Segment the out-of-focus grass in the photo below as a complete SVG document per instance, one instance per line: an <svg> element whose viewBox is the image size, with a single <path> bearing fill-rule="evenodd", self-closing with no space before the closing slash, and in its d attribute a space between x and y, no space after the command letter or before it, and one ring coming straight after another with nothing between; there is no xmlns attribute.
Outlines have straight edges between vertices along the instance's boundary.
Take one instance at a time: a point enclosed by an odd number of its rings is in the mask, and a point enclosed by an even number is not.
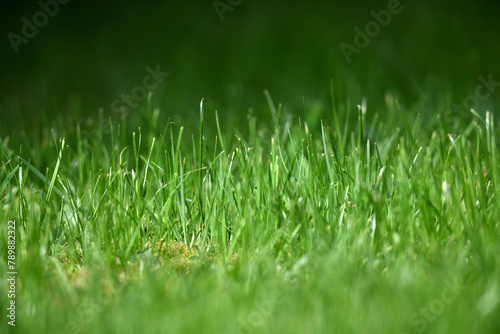
<svg viewBox="0 0 500 334"><path fill-rule="evenodd" d="M153 91L153 103L161 109L160 120L181 115L185 124L197 114L197 101L205 96L206 111L224 111L222 121L237 125L251 106L259 118L267 117L266 107L261 98L262 89L267 89L294 115L308 117L302 107L302 96L309 103L328 104L328 84L331 77L338 83L338 93L342 102L350 100L352 106L366 96L372 110L383 113L385 109L384 95L388 92L407 105L423 104L422 113L433 115L436 104L460 103L475 90L478 75L500 76L500 69L495 57L499 52L496 41L497 21L494 16L498 5L491 1L482 0L472 5L468 2L447 1L436 3L431 1L401 2L402 13L392 16L390 24L381 31L359 55L353 55L351 64L347 62L339 46L342 41L353 45L356 25L363 30L366 24L374 19L370 12L387 9L387 3L360 3L314 4L291 1L242 3L231 12L226 12L222 23L210 2L194 4L149 2L145 4L99 4L72 2L60 7L58 14L15 54L7 40L1 46L5 65L0 68L1 132L10 127L24 128L61 114L74 122L90 117L96 120L101 107L105 116L116 115L110 108L113 101L142 83L146 65L154 68L157 64L171 75ZM12 9L2 22L3 32L20 32L22 16L29 17L40 8L35 4ZM135 127L140 125L142 108L133 109L128 119ZM482 108L493 110L493 102L499 100L496 94L480 104Z"/></svg>

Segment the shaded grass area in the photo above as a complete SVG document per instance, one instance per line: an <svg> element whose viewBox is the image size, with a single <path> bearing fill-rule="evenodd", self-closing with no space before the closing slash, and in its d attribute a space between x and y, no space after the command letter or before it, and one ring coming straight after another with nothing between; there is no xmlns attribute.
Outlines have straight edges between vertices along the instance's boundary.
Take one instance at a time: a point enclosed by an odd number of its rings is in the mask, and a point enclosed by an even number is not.
<svg viewBox="0 0 500 334"><path fill-rule="evenodd" d="M9 136L1 138L2 160L0 191L2 202L1 221L16 220L18 332L70 333L203 332L231 333L324 332L419 333L423 332L494 333L499 330L499 171L497 123L491 113L470 112L472 121L445 124L439 114L429 119L420 119L418 109L408 110L389 97L386 102L388 118L368 123L366 104L348 107L335 101L331 85L332 106L321 110L326 117L313 133L304 121L292 118L264 92L272 120L262 127L250 112L247 116L248 137L218 121L219 113L206 113L201 103L197 129L189 131L178 124L157 122L158 115L148 99L144 126L148 131L137 129L130 133L125 119L109 124L110 133L92 137L82 126L66 126L62 119L22 148L11 146ZM1 249L7 249L6 229L1 229ZM1 271L7 272L6 261L1 261ZM7 304L6 295L1 295L2 308Z"/></svg>

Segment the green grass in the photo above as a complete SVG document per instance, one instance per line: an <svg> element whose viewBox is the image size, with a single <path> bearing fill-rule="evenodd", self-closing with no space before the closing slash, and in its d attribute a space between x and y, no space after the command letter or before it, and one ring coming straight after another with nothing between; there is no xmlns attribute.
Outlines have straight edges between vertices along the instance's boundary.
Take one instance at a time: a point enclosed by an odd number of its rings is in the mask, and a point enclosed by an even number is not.
<svg viewBox="0 0 500 334"><path fill-rule="evenodd" d="M491 113L473 111L470 122L443 120L444 110L431 117L419 116L419 106L407 108L388 97L383 121L363 104L355 108L348 103L336 103L332 86L330 107L319 110L323 122L310 127L302 120L291 117L264 92L273 122L263 123L250 113L236 129L220 121L221 113L203 111L202 101L198 129L184 129L182 124L161 122L149 99L141 128L131 130L125 119L101 119L110 124L111 133L102 133L95 124L66 124L60 119L30 134L14 133L1 139L0 200L0 246L4 255L7 251L7 221L16 220L17 311L16 326L17 333L201 333L495 333L499 332L500 272L500 181L497 122ZM4 318L0 324L1 332L12 330ZM6 259L0 263L1 276L8 272ZM3 292L0 297L3 311L9 301ZM308 102L304 101L304 112L308 114ZM9 288L2 278L2 291Z"/></svg>

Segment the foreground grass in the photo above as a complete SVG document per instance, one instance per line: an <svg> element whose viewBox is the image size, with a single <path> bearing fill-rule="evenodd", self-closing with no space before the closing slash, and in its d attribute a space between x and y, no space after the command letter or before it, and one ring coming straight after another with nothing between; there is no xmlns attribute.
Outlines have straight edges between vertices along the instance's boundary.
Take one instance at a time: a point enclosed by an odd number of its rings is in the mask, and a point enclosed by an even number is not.
<svg viewBox="0 0 500 334"><path fill-rule="evenodd" d="M171 123L158 124L158 112L148 108L147 133L139 129L130 135L125 121L110 124L110 135L95 130L95 125L82 124L66 130L61 125L19 149L9 144L10 137L2 138L2 167L0 171L1 223L16 219L17 310L16 329L24 333L120 333L199 332L222 333L423 333L496 333L500 328L499 220L500 216L498 138L492 114L472 112L472 122L447 124L438 115L424 121L407 115L417 115L419 110L403 111L395 100L387 100L387 113L393 121L367 123L365 106L358 106L356 123L350 122L349 107L342 106L323 111L329 121L310 129L304 122L287 120L266 94L273 118L273 128L258 127L256 119L248 115L248 136L233 136L242 130L226 129L217 114L205 115L201 106L199 132L187 137L182 126ZM7 227L0 231L3 255L7 252ZM0 298L3 311L9 301L3 292ZM6 259L0 265L2 275L8 272ZM204 121L215 122L214 129L205 127ZM1 331L12 330L3 319ZM2 279L2 292L8 288Z"/></svg>

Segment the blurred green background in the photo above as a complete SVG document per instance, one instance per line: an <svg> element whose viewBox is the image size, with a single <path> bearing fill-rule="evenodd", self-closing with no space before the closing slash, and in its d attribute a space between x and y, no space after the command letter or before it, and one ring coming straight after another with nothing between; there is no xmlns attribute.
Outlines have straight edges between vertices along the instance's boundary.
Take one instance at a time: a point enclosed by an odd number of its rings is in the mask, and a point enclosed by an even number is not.
<svg viewBox="0 0 500 334"><path fill-rule="evenodd" d="M28 43L19 45L19 52L15 53L7 34L11 32L20 35L24 16L32 23L35 14L41 10L40 4L34 1L20 3L9 1L2 2L1 17L0 109L0 133L2 137L21 129L27 130L39 122L48 123L59 115L70 125L83 119L96 118L101 107L104 116L117 116L111 108L112 102L141 84L149 66L170 74L153 92L153 106L160 109L160 120L175 119L195 124L200 100L204 96L206 111L218 110L224 123L238 125L250 108L263 120L270 116L262 90L268 89L276 103L283 102L286 112L313 122L318 117L329 118L329 80L334 79L337 102L342 103L349 100L353 109L366 96L368 102L369 118L376 112L383 115L385 94L389 93L400 100L403 107L419 104L424 115L442 111L449 118L468 116L448 108L474 93L480 75L500 81L500 45L498 41L500 5L498 1L454 1L404 0L400 2L402 13L392 16L390 24L373 37L368 45L348 63L339 46L342 41L354 45L355 26L363 30L366 24L374 19L370 12L388 9L388 1L325 2L287 1L231 1L239 4L231 6L227 0L219 1L233 8L220 18L211 0L191 2L169 1L120 2L72 1L59 6L58 13L46 23ZM140 126L146 103L142 102L128 114L128 122ZM496 91L481 102L480 109L493 111L500 94ZM302 110L305 97L306 111Z"/></svg>

